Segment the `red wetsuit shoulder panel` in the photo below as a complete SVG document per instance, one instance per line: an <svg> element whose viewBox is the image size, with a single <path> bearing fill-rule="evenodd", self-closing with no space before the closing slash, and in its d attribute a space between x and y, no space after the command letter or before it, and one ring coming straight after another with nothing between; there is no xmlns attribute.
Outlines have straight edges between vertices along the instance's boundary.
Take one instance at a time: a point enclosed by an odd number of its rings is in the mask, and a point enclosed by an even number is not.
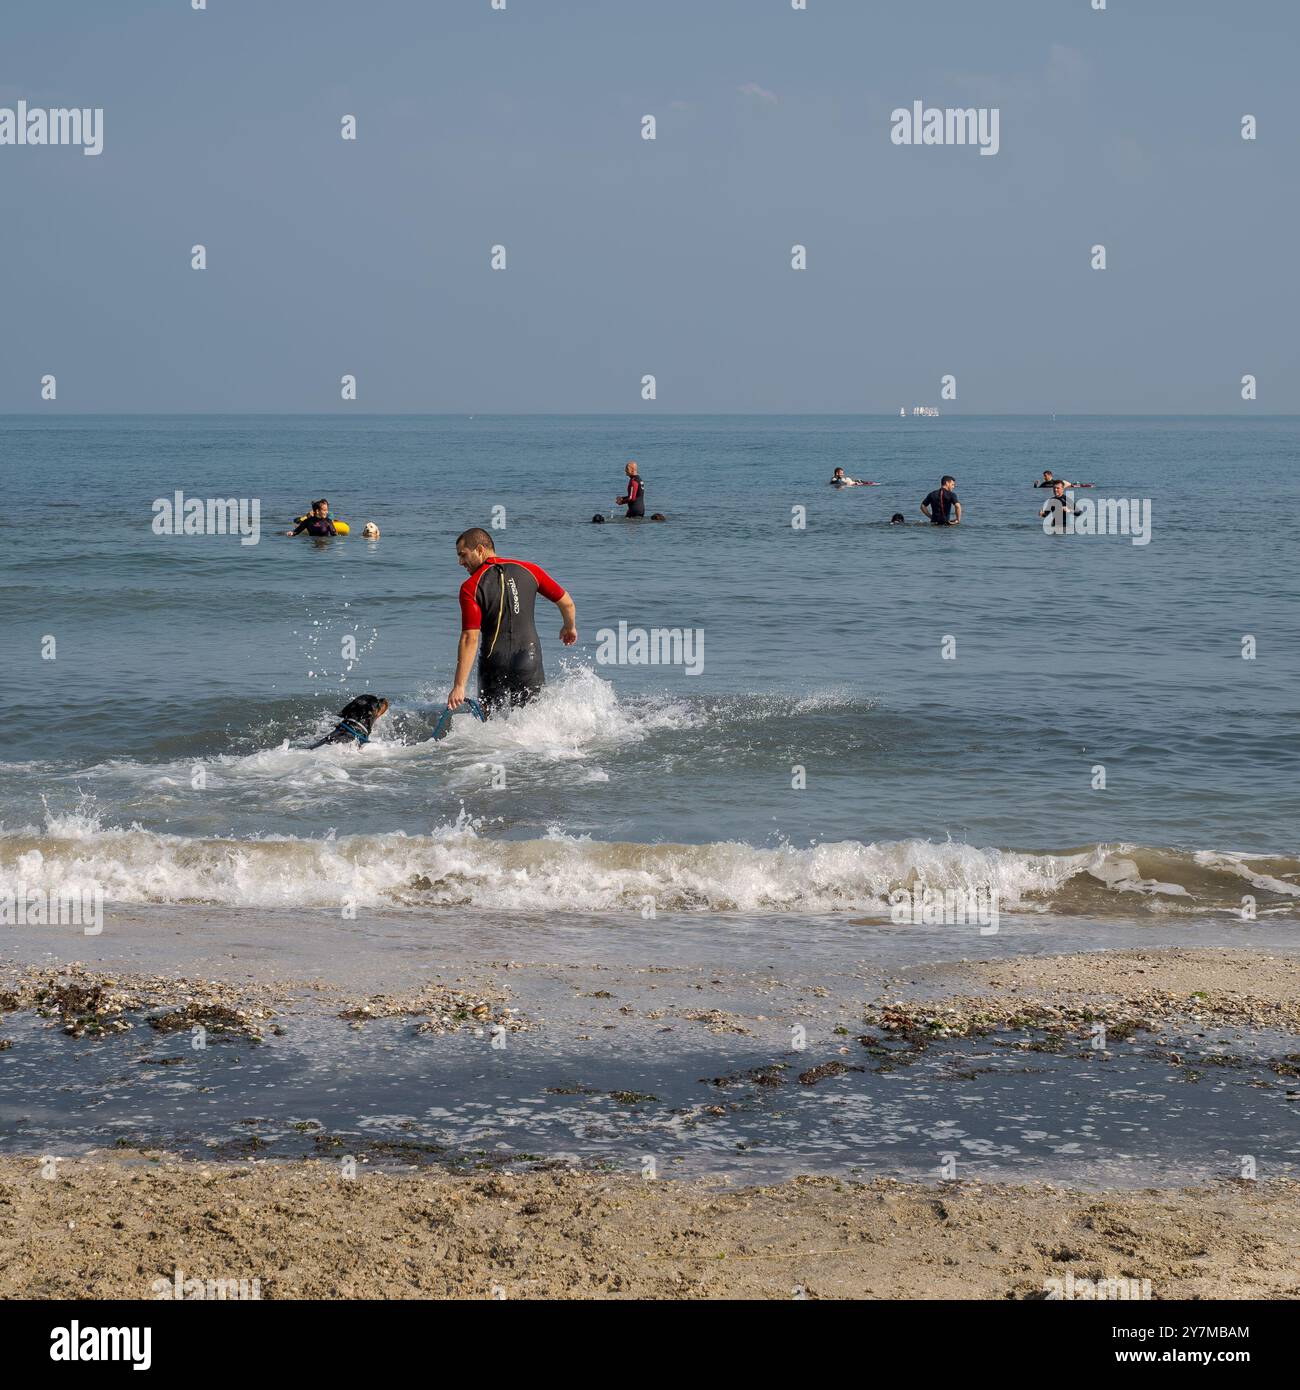
<svg viewBox="0 0 1300 1390"><path fill-rule="evenodd" d="M528 571L536 581L539 594L552 602L557 602L565 592L564 588L539 566L527 561L498 558L497 563L516 565Z"/></svg>
<svg viewBox="0 0 1300 1390"><path fill-rule="evenodd" d="M479 631L482 625L482 613L477 598L477 592L479 581L495 561L489 560L482 565L461 585L459 593L462 631Z"/></svg>

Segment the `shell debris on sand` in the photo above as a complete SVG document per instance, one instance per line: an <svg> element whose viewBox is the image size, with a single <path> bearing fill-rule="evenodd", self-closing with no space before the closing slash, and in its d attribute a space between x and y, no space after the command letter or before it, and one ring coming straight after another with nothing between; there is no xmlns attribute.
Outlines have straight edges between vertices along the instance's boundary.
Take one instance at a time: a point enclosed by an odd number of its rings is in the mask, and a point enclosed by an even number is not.
<svg viewBox="0 0 1300 1390"><path fill-rule="evenodd" d="M437 984L429 984L412 993L398 996L378 995L344 1010L338 1015L357 1029L372 1021L393 1018L419 1018L416 1034L439 1036L478 1026L499 1028L511 1033L527 1031L532 1025L515 1009L507 1007L503 993L470 992Z"/></svg>
<svg viewBox="0 0 1300 1390"><path fill-rule="evenodd" d="M4 989L0 989L0 1014L30 1010L60 1026L70 1038L98 1037L128 1031L137 1023L130 1015L143 1016L151 1028L162 1033L201 1025L210 1032L236 1034L260 1040L262 1023L276 1015L269 1001L279 992L264 986L249 986L177 977L134 975L123 977L92 972L76 963L61 967L8 971Z"/></svg>
<svg viewBox="0 0 1300 1390"><path fill-rule="evenodd" d="M1172 947L1152 950L1114 951L1011 958L1004 961L968 964L961 977L963 989L939 998L905 999L896 992L865 1008L865 1021L887 1033L917 1037L956 1037L998 1028L1031 1027L1073 1033L1100 1022L1113 1033L1118 1029L1155 1031L1163 1025L1187 1022L1232 1025L1300 1034L1300 959L1237 949Z"/></svg>

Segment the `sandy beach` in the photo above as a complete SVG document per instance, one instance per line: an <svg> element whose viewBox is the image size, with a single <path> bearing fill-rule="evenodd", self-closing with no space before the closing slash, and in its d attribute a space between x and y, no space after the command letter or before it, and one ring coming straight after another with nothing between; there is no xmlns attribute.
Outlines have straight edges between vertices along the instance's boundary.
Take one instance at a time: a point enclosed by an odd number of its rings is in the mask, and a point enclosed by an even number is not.
<svg viewBox="0 0 1300 1390"><path fill-rule="evenodd" d="M1042 1299L1057 1280L1150 1282L1151 1299L1300 1297L1300 1184L1284 1183L1115 1194L979 1185L852 1184L819 1177L727 1193L686 1184L556 1173L467 1178L373 1173L346 1182L327 1164L237 1167L134 1159L68 1163L48 1182L31 1161L0 1162L0 1297L156 1298L155 1280L188 1279L258 1282L257 1297L271 1298L713 1298Z"/></svg>
<svg viewBox="0 0 1300 1390"><path fill-rule="evenodd" d="M920 1141L936 1163L920 1178L878 1176L883 1162L785 1145L787 1106L841 1110L855 1086L886 1083L943 1055L927 1082L959 1095L1007 1054L1016 1086L1042 1088L1041 1062L1084 1065L1118 1091L1145 1065L1209 1112L1226 1103L1209 1089L1231 1083L1294 1118L1300 1064L1300 961L1279 951L1177 947L936 962L866 977L791 978L602 962L479 962L440 982L335 978L250 978L247 970L125 970L121 943L97 962L8 965L0 976L0 1042L6 1067L30 1051L50 1086L116 1047L110 1087L133 1084L132 1106L180 1106L173 1146L136 1132L96 1146L95 1097L72 1126L86 1141L73 1146L27 1140L0 1159L0 1291L5 1297L153 1297L156 1279L232 1280L269 1298L1046 1298L1068 1274L1076 1298L1097 1279L1150 1298L1274 1298L1300 1294L1300 1183L1261 1151L1254 1179L1233 1172L1231 1158L1209 1180L1170 1182L1140 1161L1073 1169L1073 1143L1031 1182L979 1177L979 1144L965 1148L944 1128ZM238 1081L246 1140L220 1141L193 1123L213 1086L140 1091L134 1077L183 1077L195 1064L184 1048L197 1026L209 1035L205 1067L272 1050L303 1033L307 1051L397 1028L388 1047L420 1048L452 1067L456 1048L534 1047L561 1033L590 1060L576 1081L571 1052L555 1052L515 1095L464 1088L507 1113L545 1092L558 1104L587 1106L569 1137L598 1124L609 1127L609 1147L575 1154L547 1151L548 1131L529 1111L507 1143L427 1131L406 1120L345 1128L334 1117L269 1121L265 1093ZM625 1060L666 1031L690 1038L690 1060L722 1048L716 1074L688 1078L701 1097L690 1114L674 1106L670 1129L655 1128L657 1104ZM802 1052L784 1046L761 1065L728 1072L723 1060L749 1056L775 1020L798 1015L809 1038ZM695 1137L735 1123L758 1154L752 1163ZM955 1180L941 1177L942 1150L960 1154ZM944 1048L983 1048L957 1066ZM240 1077L257 1077L269 1064L242 1062Z"/></svg>

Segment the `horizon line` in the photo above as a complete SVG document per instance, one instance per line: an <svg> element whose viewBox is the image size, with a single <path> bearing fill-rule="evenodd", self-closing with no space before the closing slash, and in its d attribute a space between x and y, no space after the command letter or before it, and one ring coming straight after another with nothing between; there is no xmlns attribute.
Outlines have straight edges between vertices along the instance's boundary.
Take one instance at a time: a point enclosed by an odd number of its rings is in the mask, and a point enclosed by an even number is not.
<svg viewBox="0 0 1300 1390"><path fill-rule="evenodd" d="M414 411L410 410L361 411L333 408L326 410L240 411L66 410L0 411L0 419L57 418L300 418L304 417L415 418L656 418L796 418L913 419L888 412L872 411L583 411L481 410ZM1300 419L1300 412L1266 412L1244 411L1223 412L1029 411L1005 411L997 412L959 412L924 419L1029 419L1052 418L1081 419L1106 418L1141 419Z"/></svg>

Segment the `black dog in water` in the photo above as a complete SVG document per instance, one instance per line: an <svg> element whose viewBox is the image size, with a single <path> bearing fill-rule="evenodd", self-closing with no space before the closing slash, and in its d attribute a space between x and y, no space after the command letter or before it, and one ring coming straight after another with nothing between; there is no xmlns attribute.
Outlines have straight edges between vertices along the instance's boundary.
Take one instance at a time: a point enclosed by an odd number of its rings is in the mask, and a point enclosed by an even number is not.
<svg viewBox="0 0 1300 1390"><path fill-rule="evenodd" d="M368 742L374 725L390 708L387 699L365 694L350 701L340 712L340 721L331 733L309 746L316 749L324 745L351 742L358 748Z"/></svg>

